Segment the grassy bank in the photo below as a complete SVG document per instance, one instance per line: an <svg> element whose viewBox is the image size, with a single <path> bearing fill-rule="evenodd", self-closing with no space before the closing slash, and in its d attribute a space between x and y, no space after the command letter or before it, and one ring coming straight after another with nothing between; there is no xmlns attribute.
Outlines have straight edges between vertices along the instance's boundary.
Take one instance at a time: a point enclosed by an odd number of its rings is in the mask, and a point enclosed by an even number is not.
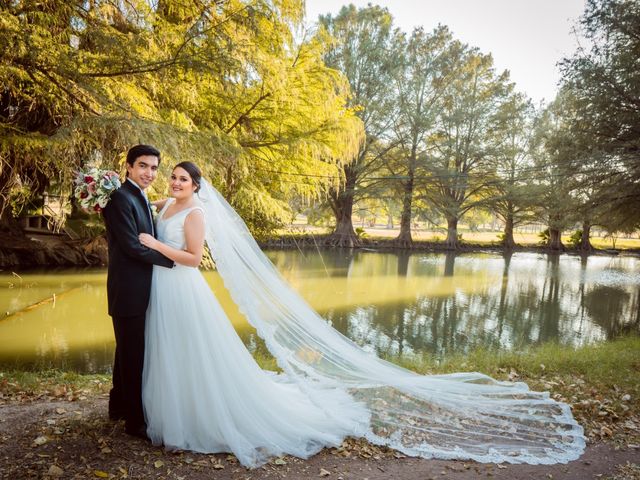
<svg viewBox="0 0 640 480"><path fill-rule="evenodd" d="M533 390L549 391L554 398L571 404L575 415L591 439L612 439L619 443L640 444L640 336L629 336L618 340L583 347L576 349L555 344L548 344L517 352L498 352L486 350L477 350L465 355L456 355L441 361L429 356L406 359L389 358L389 360L420 373L447 373L459 371L480 371L500 380L525 381ZM46 401L55 399L73 401L108 392L111 384L110 375L83 375L69 372L53 371L33 372L9 371L0 373L0 403L26 402L35 400ZM265 368L275 369L274 359L263 357L256 359Z"/></svg>

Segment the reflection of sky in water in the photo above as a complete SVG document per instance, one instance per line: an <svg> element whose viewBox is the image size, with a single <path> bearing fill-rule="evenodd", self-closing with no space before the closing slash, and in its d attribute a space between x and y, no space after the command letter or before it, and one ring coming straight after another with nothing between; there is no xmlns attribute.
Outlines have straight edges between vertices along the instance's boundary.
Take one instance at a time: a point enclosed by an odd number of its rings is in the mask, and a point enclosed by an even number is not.
<svg viewBox="0 0 640 480"><path fill-rule="evenodd" d="M550 341L573 345L608 339L640 327L640 258L593 256L584 259L574 256L548 256L535 253L517 253L507 257L492 253L452 254L352 252L337 251L273 251L267 253L287 281L336 328L370 351L394 355L430 354L440 357L481 347L496 349L515 349ZM0 276L0 366L52 366L82 371L107 371L114 353L111 321L106 312L105 271L64 272ZM249 349L261 355L266 353L265 346L235 308L216 273L208 271L205 276Z"/></svg>

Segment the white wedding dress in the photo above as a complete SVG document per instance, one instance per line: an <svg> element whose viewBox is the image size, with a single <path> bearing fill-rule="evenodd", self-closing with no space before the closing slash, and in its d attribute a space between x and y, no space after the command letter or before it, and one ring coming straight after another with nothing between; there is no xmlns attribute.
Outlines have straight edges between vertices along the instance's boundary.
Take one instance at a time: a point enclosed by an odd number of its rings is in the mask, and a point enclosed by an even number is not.
<svg viewBox="0 0 640 480"><path fill-rule="evenodd" d="M154 267L150 301L147 313L145 358L143 380L143 402L149 435L155 445L207 453L232 452L244 466L257 467L274 455L288 454L306 458L327 446L339 445L345 436L364 437L373 443L392 447L408 455L432 458L539 464L565 463L582 455L585 445L582 427L577 424L568 405L552 400L546 392L531 392L523 382L498 382L483 374L473 372L444 375L420 375L383 360L366 351L334 329L290 287L259 248L240 217L211 185L202 181L199 207L205 212L206 239L218 271L241 312L255 328L284 373L278 375L261 369L254 361L198 269L179 265L171 269ZM159 214L156 230L160 241L181 249L185 246L183 223L190 209L162 219L169 202Z"/></svg>
<svg viewBox="0 0 640 480"><path fill-rule="evenodd" d="M318 389L304 393L298 384L287 382L285 376L262 370L244 345L200 271L196 268L178 265L171 269L154 266L150 302L147 312L145 357L143 379L143 401L148 434L154 445L164 445L169 449L189 450L206 453L233 452L242 464L249 467L259 466L271 457L286 454L307 458L326 446L339 446L345 436L363 434L370 416L362 404L356 403L343 391L336 389ZM184 210L166 219L161 218L172 199L159 214L156 229L159 240L177 249L185 249L183 225L186 217L194 208Z"/></svg>

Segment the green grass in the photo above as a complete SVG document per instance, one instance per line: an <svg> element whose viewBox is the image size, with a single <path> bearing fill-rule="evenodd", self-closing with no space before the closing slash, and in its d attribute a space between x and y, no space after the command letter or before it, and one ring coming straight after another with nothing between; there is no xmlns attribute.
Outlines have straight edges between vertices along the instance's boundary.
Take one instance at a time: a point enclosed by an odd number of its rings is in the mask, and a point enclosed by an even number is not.
<svg viewBox="0 0 640 480"><path fill-rule="evenodd" d="M5 397L18 397L27 398L48 395L55 397L65 397L77 395L81 390L84 394L93 393L103 393L109 390L111 385L111 375L101 374L82 374L57 370L29 371L12 370L0 372L0 394Z"/></svg>
<svg viewBox="0 0 640 480"><path fill-rule="evenodd" d="M459 354L446 358L442 361L427 356L410 359L389 358L389 360L421 373L449 373L459 371L477 371L501 378L507 378L512 368L519 376L533 379L551 375L572 376L580 376L586 381L596 384L631 388L640 386L640 336L633 335L615 340L584 346L576 349L554 343L549 343L519 351L508 352L478 349L466 355Z"/></svg>
<svg viewBox="0 0 640 480"><path fill-rule="evenodd" d="M495 352L484 350L477 350L467 357L457 356L446 359L437 369L443 372L455 371L465 362L481 371L495 371L501 368L512 368L529 377L554 374L565 375L581 375L596 383L614 383L625 385L637 382L640 366L640 337L630 336L613 341L584 346L576 349L553 343L549 343L520 352Z"/></svg>

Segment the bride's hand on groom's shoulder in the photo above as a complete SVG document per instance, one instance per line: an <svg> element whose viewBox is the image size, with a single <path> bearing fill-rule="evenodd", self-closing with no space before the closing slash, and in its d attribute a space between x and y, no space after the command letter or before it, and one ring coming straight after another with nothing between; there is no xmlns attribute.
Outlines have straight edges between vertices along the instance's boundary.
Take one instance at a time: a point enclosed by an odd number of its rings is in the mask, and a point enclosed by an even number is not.
<svg viewBox="0 0 640 480"><path fill-rule="evenodd" d="M142 244L143 245L147 247L152 249L157 250L157 244L160 242L151 235L146 233L140 233L139 235L139 239Z"/></svg>

